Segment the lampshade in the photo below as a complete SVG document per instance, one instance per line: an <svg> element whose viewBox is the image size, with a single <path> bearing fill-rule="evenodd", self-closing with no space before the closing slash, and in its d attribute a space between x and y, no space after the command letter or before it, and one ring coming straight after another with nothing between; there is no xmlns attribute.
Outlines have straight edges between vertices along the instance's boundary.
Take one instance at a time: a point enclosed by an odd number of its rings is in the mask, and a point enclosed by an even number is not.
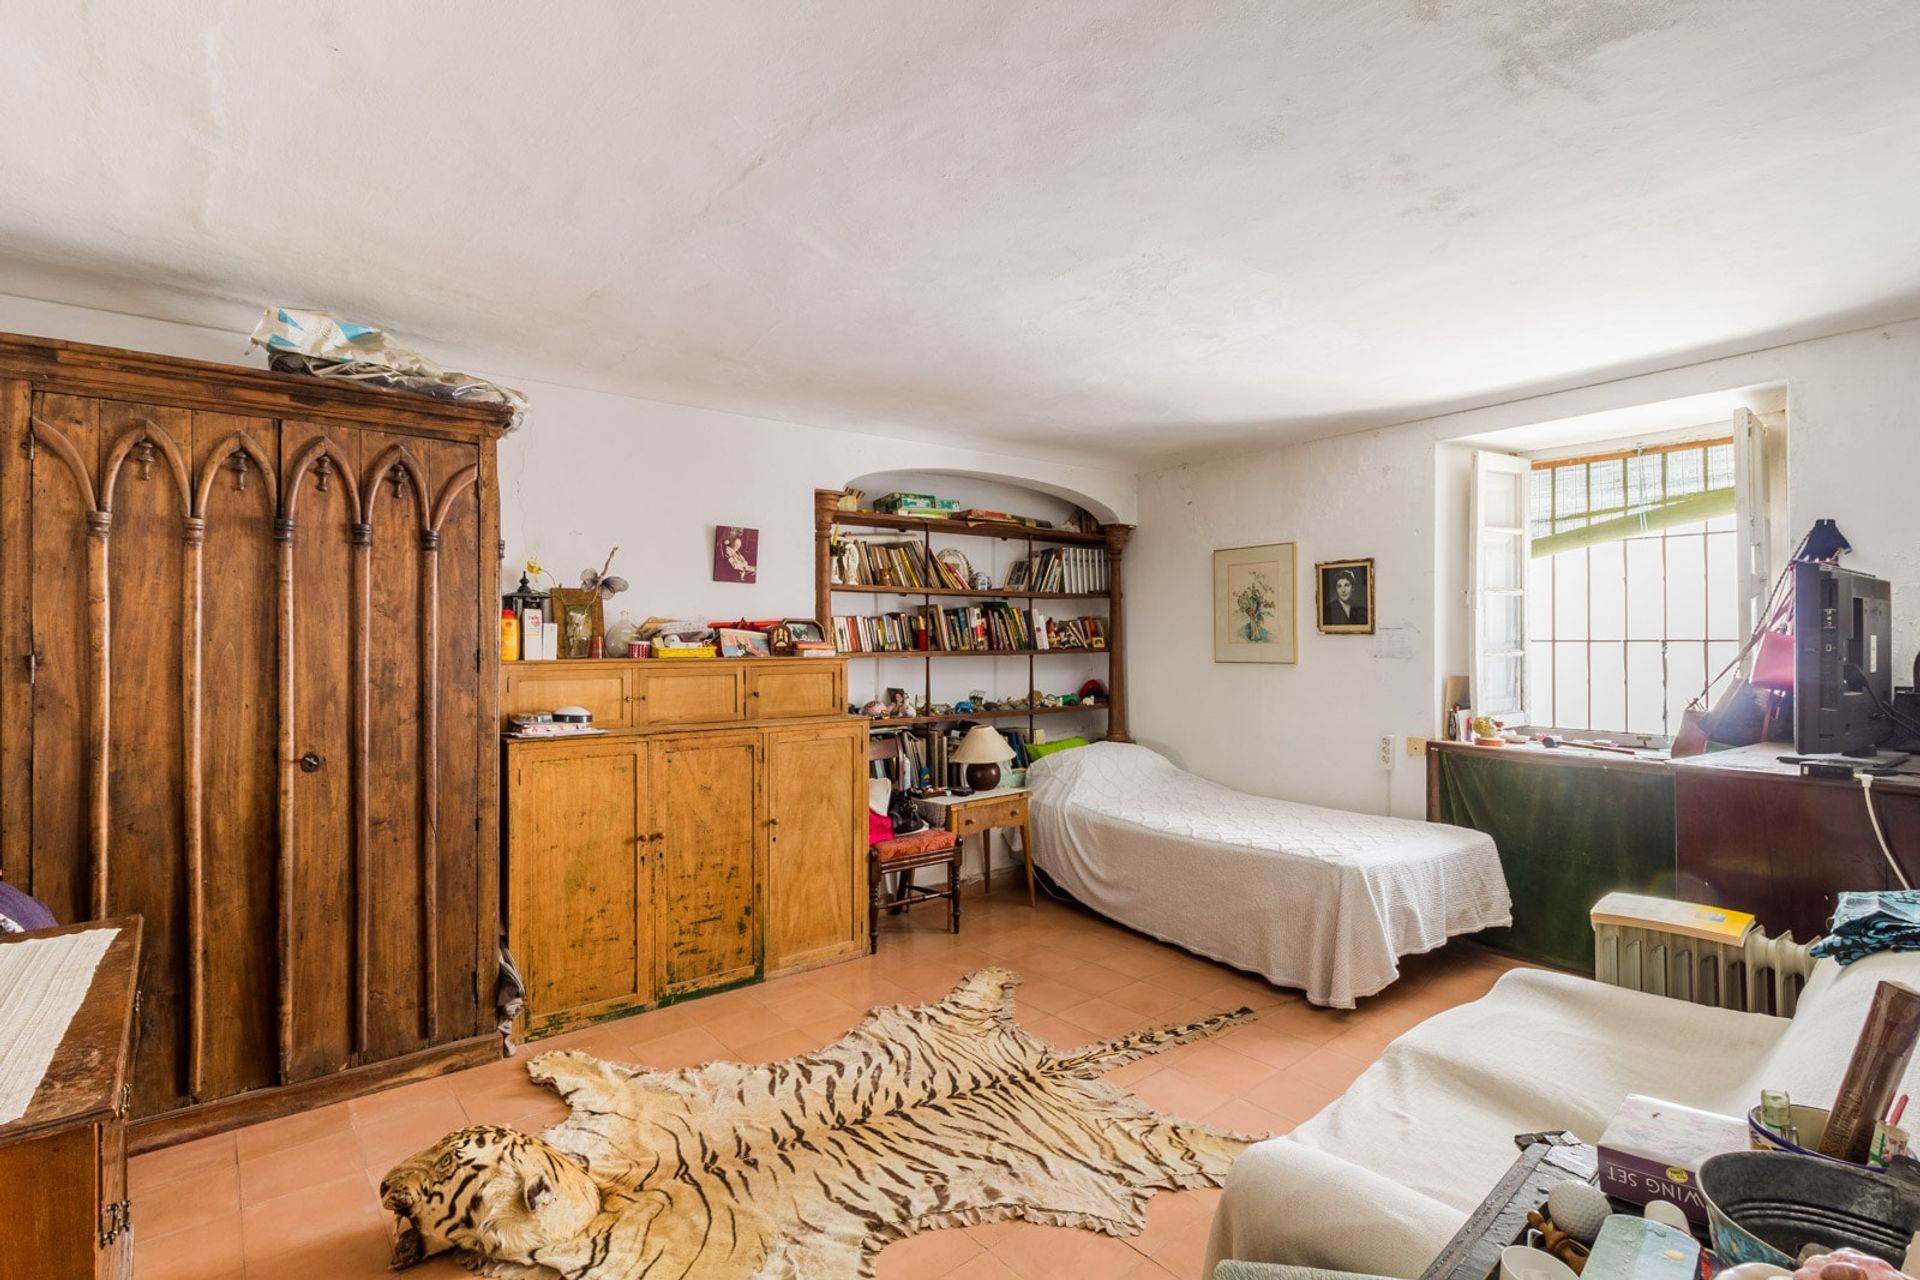
<svg viewBox="0 0 1920 1280"><path fill-rule="evenodd" d="M1011 760L1015 757L1012 748L996 730L986 725L977 725L966 734L957 750L950 758L953 762L963 764L1000 764Z"/></svg>

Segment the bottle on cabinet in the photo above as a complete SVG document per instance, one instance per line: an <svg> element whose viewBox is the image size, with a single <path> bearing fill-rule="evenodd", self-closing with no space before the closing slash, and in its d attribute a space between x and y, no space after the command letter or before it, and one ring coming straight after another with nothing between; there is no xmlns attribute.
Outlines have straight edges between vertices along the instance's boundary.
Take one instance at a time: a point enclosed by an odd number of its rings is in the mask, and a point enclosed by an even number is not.
<svg viewBox="0 0 1920 1280"><path fill-rule="evenodd" d="M521 634L519 618L511 608L503 607L500 616L500 656L503 663L521 660Z"/></svg>

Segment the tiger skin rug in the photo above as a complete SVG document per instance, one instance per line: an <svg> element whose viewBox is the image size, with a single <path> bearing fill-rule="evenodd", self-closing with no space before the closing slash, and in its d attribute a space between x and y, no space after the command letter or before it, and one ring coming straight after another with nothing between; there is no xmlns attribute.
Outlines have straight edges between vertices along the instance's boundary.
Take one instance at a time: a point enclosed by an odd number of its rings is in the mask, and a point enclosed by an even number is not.
<svg viewBox="0 0 1920 1280"><path fill-rule="evenodd" d="M396 1215L395 1270L450 1248L482 1274L531 1280L813 1280L873 1276L874 1257L883 1246L922 1230L1013 1219L1131 1236L1145 1226L1144 1203L1155 1190L1221 1185L1232 1161L1254 1138L1171 1120L1097 1076L1131 1061L1253 1018L1248 1009L1129 1034L1064 1052L1025 1032L1013 1018L1014 972L987 967L968 975L939 1003L878 1008L843 1038L814 1053L763 1066L725 1061L658 1073L566 1050L537 1056L527 1070L571 1104L571 1115L536 1137L486 1125L462 1130L393 1168L381 1185L383 1206Z"/></svg>

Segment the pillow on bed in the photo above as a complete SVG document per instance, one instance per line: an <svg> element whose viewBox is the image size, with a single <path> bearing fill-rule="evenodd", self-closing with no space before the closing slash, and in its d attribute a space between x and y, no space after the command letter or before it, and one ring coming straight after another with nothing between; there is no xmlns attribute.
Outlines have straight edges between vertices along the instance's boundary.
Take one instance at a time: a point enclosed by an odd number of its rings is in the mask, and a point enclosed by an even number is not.
<svg viewBox="0 0 1920 1280"><path fill-rule="evenodd" d="M1082 736L1075 736L1051 742L1039 743L1028 743L1027 752L1030 759L1037 759L1070 749L1089 745L1089 740Z"/></svg>

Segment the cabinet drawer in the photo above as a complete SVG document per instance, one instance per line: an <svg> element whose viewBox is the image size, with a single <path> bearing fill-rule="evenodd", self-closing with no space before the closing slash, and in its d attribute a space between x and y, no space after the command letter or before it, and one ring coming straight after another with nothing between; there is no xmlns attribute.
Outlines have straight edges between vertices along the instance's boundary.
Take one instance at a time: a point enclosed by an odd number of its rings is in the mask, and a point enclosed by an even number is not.
<svg viewBox="0 0 1920 1280"><path fill-rule="evenodd" d="M659 668L648 667L636 671L637 691L635 723L655 725L695 724L738 720L745 717L745 672L721 661L668 660Z"/></svg>
<svg viewBox="0 0 1920 1280"><path fill-rule="evenodd" d="M1023 795L993 802L972 804L950 810L949 829L963 835L995 827L1016 826L1026 821L1028 799Z"/></svg>
<svg viewBox="0 0 1920 1280"><path fill-rule="evenodd" d="M839 714L844 711L840 686L841 669L838 664L821 662L818 667L796 666L751 669L748 674L748 715L757 719L776 719Z"/></svg>
<svg viewBox="0 0 1920 1280"><path fill-rule="evenodd" d="M596 728L622 728L634 723L630 711L636 673L624 666L585 664L558 666L507 664L501 701L503 716L521 713L547 711L575 704L591 712Z"/></svg>

